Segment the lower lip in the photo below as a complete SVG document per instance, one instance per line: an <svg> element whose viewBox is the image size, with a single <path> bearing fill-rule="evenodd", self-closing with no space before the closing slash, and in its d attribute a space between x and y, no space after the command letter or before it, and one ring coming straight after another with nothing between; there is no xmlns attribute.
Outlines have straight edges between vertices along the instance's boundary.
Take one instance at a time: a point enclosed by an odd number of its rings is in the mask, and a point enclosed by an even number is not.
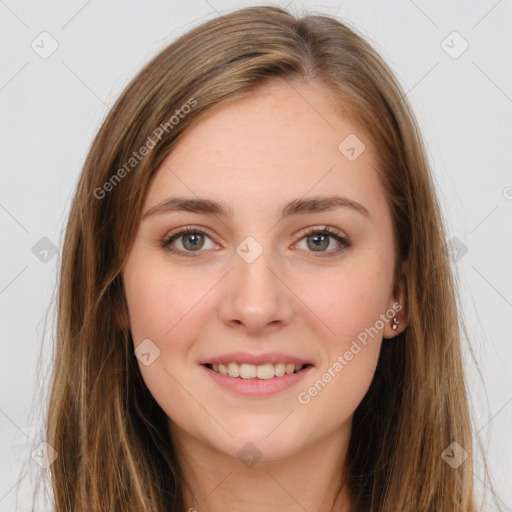
<svg viewBox="0 0 512 512"><path fill-rule="evenodd" d="M311 365L296 373L290 374L286 374L281 377L276 377L269 379L261 379L255 378L249 379L235 378L219 373L217 373L202 364L201 366L217 384L237 394L246 396L259 397L272 396L291 387L299 382L309 373L313 366Z"/></svg>

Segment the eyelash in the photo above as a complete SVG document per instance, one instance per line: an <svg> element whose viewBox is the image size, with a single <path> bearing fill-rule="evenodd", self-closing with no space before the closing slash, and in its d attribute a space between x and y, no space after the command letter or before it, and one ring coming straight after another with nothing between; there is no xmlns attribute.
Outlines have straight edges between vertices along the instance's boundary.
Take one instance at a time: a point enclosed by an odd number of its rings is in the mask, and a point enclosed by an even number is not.
<svg viewBox="0 0 512 512"><path fill-rule="evenodd" d="M205 235L211 238L208 233L202 228L194 226L186 226L188 227L179 228L167 235L161 242L161 247L177 255L187 257L198 257L202 250L196 251L185 251L175 248L171 245L173 241L187 234L200 234ZM322 235L328 235L341 244L336 249L329 251L318 251L318 257L328 257L337 255L347 248L351 246L348 238L342 236L327 224L323 229L313 228L306 228L301 234L299 241L310 236L319 234ZM306 251L314 253L317 251ZM315 258L316 256L307 256ZM196 252L199 254L194 254Z"/></svg>

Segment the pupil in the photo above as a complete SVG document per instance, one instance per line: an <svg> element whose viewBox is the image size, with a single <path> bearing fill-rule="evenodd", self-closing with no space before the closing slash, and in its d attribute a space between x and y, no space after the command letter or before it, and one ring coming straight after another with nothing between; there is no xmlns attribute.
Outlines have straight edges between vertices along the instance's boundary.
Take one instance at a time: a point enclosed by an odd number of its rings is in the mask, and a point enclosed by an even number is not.
<svg viewBox="0 0 512 512"><path fill-rule="evenodd" d="M200 244L202 235L198 234L188 234L184 239L185 243L184 244L187 249L192 248L192 249L197 248L201 248L203 244ZM191 241L189 240L194 240L190 243L191 247L187 247L187 244Z"/></svg>
<svg viewBox="0 0 512 512"><path fill-rule="evenodd" d="M326 248L328 244L327 236L322 234L316 234L318 235L314 235L309 239L313 239L313 246L310 246L310 248ZM327 244L324 243L327 239ZM324 242L323 246L321 247L322 242L323 244Z"/></svg>

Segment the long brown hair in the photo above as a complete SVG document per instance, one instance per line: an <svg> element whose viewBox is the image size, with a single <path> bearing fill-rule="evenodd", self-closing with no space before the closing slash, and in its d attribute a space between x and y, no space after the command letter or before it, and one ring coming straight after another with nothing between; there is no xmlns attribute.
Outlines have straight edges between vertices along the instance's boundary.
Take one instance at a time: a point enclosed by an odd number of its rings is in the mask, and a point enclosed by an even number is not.
<svg viewBox="0 0 512 512"><path fill-rule="evenodd" d="M358 511L405 512L475 511L472 430L461 353L462 334L456 299L456 285L445 246L445 231L428 160L415 118L399 83L374 49L352 28L331 17L311 14L299 18L278 7L258 6L239 10L201 24L165 48L131 81L109 112L91 146L74 195L65 234L59 278L57 333L51 386L47 404L46 440L59 455L49 468L55 511L183 511L182 490L184 483L164 413L147 390L134 357L121 275L123 265L139 224L143 202L156 170L183 135L206 115L250 93L269 80L284 80L291 85L312 80L327 86L339 102L340 112L349 113L364 127L378 150L380 177L392 214L397 244L396 278L401 263L407 261L407 328L395 338L384 343L372 385L355 412L346 465L350 490ZM456 468L448 464L441 454L455 441L469 456ZM147 147L142 158L140 148Z"/></svg>

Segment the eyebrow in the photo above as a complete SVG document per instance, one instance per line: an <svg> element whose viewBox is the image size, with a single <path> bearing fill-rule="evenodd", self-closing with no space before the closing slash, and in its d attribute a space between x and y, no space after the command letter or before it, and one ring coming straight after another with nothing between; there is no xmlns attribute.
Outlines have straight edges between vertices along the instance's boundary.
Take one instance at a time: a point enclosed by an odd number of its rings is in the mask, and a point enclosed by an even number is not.
<svg viewBox="0 0 512 512"><path fill-rule="evenodd" d="M280 213L281 218L284 218L309 213L326 212L337 208L350 208L368 218L372 218L369 212L363 205L348 198L340 196L315 196L317 197L303 198L296 199L288 203L281 208ZM159 203L148 210L143 215L142 220L157 214L173 212L184 211L201 214L215 215L227 218L232 218L233 214L232 208L228 206L224 203L202 198L180 197L172 197L163 200Z"/></svg>

